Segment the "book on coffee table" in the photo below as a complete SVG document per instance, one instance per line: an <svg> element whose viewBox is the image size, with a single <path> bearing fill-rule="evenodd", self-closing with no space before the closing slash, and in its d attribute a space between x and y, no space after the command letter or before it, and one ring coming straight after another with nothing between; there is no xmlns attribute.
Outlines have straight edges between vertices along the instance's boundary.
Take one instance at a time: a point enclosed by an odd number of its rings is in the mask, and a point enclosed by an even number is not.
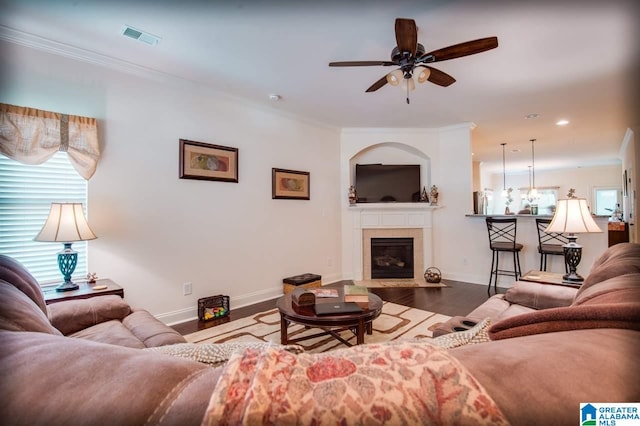
<svg viewBox="0 0 640 426"><path fill-rule="evenodd" d="M368 288L364 286L350 285L344 285L344 302L351 302L368 303L369 299L369 292Z"/></svg>
<svg viewBox="0 0 640 426"><path fill-rule="evenodd" d="M339 297L339 293L337 289L329 288L321 288L319 289L310 289L309 291L315 294L316 297L321 298L335 298Z"/></svg>

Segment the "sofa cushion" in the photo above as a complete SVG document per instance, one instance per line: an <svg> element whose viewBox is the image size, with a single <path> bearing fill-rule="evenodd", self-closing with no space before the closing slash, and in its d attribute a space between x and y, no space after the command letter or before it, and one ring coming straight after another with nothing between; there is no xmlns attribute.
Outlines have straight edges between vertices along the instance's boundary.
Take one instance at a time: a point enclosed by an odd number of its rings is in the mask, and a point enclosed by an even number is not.
<svg viewBox="0 0 640 426"><path fill-rule="evenodd" d="M508 308L510 304L505 300L503 294L498 294L491 297L479 306L466 316L467 318L472 319L478 322L486 318L490 318L491 320L495 320L504 310Z"/></svg>
<svg viewBox="0 0 640 426"><path fill-rule="evenodd" d="M490 298L467 315L467 318L474 320L478 322L484 319L488 318L493 322L495 322L508 317L534 311L534 309L524 306L513 304L506 300L503 294L498 294L491 297Z"/></svg>
<svg viewBox="0 0 640 426"><path fill-rule="evenodd" d="M0 329L14 331L32 331L44 333L60 335L60 332L51 325L47 317L43 312L30 298L17 288L3 280L0 279Z"/></svg>
<svg viewBox="0 0 640 426"><path fill-rule="evenodd" d="M146 310L138 309L134 308L132 313L123 319L122 323L136 338L142 342L145 347L154 347L178 343L187 343L182 335L158 320Z"/></svg>
<svg viewBox="0 0 640 426"><path fill-rule="evenodd" d="M631 273L614 277L598 283L595 283L588 287L578 292L572 305L577 306L587 304L599 304L616 303L635 302L640 303L640 273Z"/></svg>
<svg viewBox="0 0 640 426"><path fill-rule="evenodd" d="M37 281L20 262L8 256L0 254L0 278L18 289L30 298L43 313L47 313L46 305L44 299L40 286Z"/></svg>
<svg viewBox="0 0 640 426"><path fill-rule="evenodd" d="M538 310L565 306L569 306L573 301L577 291L575 288L558 285L543 284L534 282L520 281L516 281L513 286L508 289L504 297L510 303L524 306Z"/></svg>
<svg viewBox="0 0 640 426"><path fill-rule="evenodd" d="M619 243L608 248L594 263L589 274L585 279L576 296L585 291L591 286L613 277L630 273L640 273L640 244L634 243Z"/></svg>
<svg viewBox="0 0 640 426"><path fill-rule="evenodd" d="M145 348L145 346L128 328L124 326L122 322L117 320L111 320L91 326L68 335L70 337L82 339L90 341L140 349Z"/></svg>
<svg viewBox="0 0 640 426"><path fill-rule="evenodd" d="M450 349L449 353L457 358L485 388L513 425L580 425L580 402L636 402L640 393L639 367L637 361L637 349L640 345L640 332L629 330L603 329L593 329L541 334Z"/></svg>
<svg viewBox="0 0 640 426"><path fill-rule="evenodd" d="M87 299L73 300L53 304L48 307L50 320L53 326L65 335L71 334L88 327L110 320L121 320L131 313L130 307L121 297L113 295L100 296Z"/></svg>
<svg viewBox="0 0 640 426"><path fill-rule="evenodd" d="M196 362L138 350L60 336L54 336L41 333L0 331L0 405L0 419L4 420L3 424L48 425L135 425L153 424L200 425L210 396L219 376L219 370Z"/></svg>

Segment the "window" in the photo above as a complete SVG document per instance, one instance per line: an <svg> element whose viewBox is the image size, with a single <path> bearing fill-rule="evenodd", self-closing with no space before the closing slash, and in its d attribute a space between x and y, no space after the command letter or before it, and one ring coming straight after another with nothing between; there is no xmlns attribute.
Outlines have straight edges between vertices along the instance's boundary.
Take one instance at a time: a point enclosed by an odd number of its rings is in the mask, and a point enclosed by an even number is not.
<svg viewBox="0 0 640 426"><path fill-rule="evenodd" d="M62 276L57 264L57 254L62 248L62 243L50 243L33 241L45 222L52 202L82 202L86 209L88 182L80 176L70 163L65 152L58 152L48 161L39 165L24 165L0 154L0 253L7 255L21 262L40 283L53 283L62 281ZM74 278L86 276L87 270L87 242L74 242L73 247L78 253L78 261L74 274Z"/></svg>
<svg viewBox="0 0 640 426"><path fill-rule="evenodd" d="M617 205L620 205L620 197L621 189L618 187L597 187L593 189L594 197L594 203L593 210L596 215L610 216L614 211Z"/></svg>
<svg viewBox="0 0 640 426"><path fill-rule="evenodd" d="M558 187L541 187L537 188L538 197L535 203L538 205L538 215L554 215L558 197ZM530 202L526 197L529 188L519 188L521 196L521 200L520 209L528 209L530 206Z"/></svg>

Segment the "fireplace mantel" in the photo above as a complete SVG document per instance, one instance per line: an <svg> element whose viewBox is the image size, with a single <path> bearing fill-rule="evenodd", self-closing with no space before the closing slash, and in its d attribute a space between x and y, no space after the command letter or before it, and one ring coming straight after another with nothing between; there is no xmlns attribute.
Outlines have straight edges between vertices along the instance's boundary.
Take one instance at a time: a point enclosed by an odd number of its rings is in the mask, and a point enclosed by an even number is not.
<svg viewBox="0 0 640 426"><path fill-rule="evenodd" d="M349 210L432 210L442 208L442 206L434 206L427 203L421 203L418 202L414 203L358 203L349 205Z"/></svg>
<svg viewBox="0 0 640 426"><path fill-rule="evenodd" d="M432 215L433 211L443 206L432 206L426 203L367 203L363 204L350 205L349 210L352 218L352 251L354 258L352 274L355 280L363 280L367 275L365 268L365 263L370 261L368 245L372 236L386 237L415 236L415 232L420 232L421 237L413 241L422 247L414 247L414 253L421 258L414 264L419 268L432 266ZM415 269L416 277L421 277L423 271Z"/></svg>

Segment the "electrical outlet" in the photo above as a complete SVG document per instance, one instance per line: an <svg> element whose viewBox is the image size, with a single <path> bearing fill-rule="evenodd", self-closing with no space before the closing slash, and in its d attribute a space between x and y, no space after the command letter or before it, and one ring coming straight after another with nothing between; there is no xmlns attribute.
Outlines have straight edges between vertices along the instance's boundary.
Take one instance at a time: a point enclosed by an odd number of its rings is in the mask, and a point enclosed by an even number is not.
<svg viewBox="0 0 640 426"><path fill-rule="evenodd" d="M183 284L183 295L186 296L192 294L192 284L191 282L187 282Z"/></svg>
<svg viewBox="0 0 640 426"><path fill-rule="evenodd" d="M468 259L465 257L463 257L462 262L464 266L467 266L468 264Z"/></svg>

